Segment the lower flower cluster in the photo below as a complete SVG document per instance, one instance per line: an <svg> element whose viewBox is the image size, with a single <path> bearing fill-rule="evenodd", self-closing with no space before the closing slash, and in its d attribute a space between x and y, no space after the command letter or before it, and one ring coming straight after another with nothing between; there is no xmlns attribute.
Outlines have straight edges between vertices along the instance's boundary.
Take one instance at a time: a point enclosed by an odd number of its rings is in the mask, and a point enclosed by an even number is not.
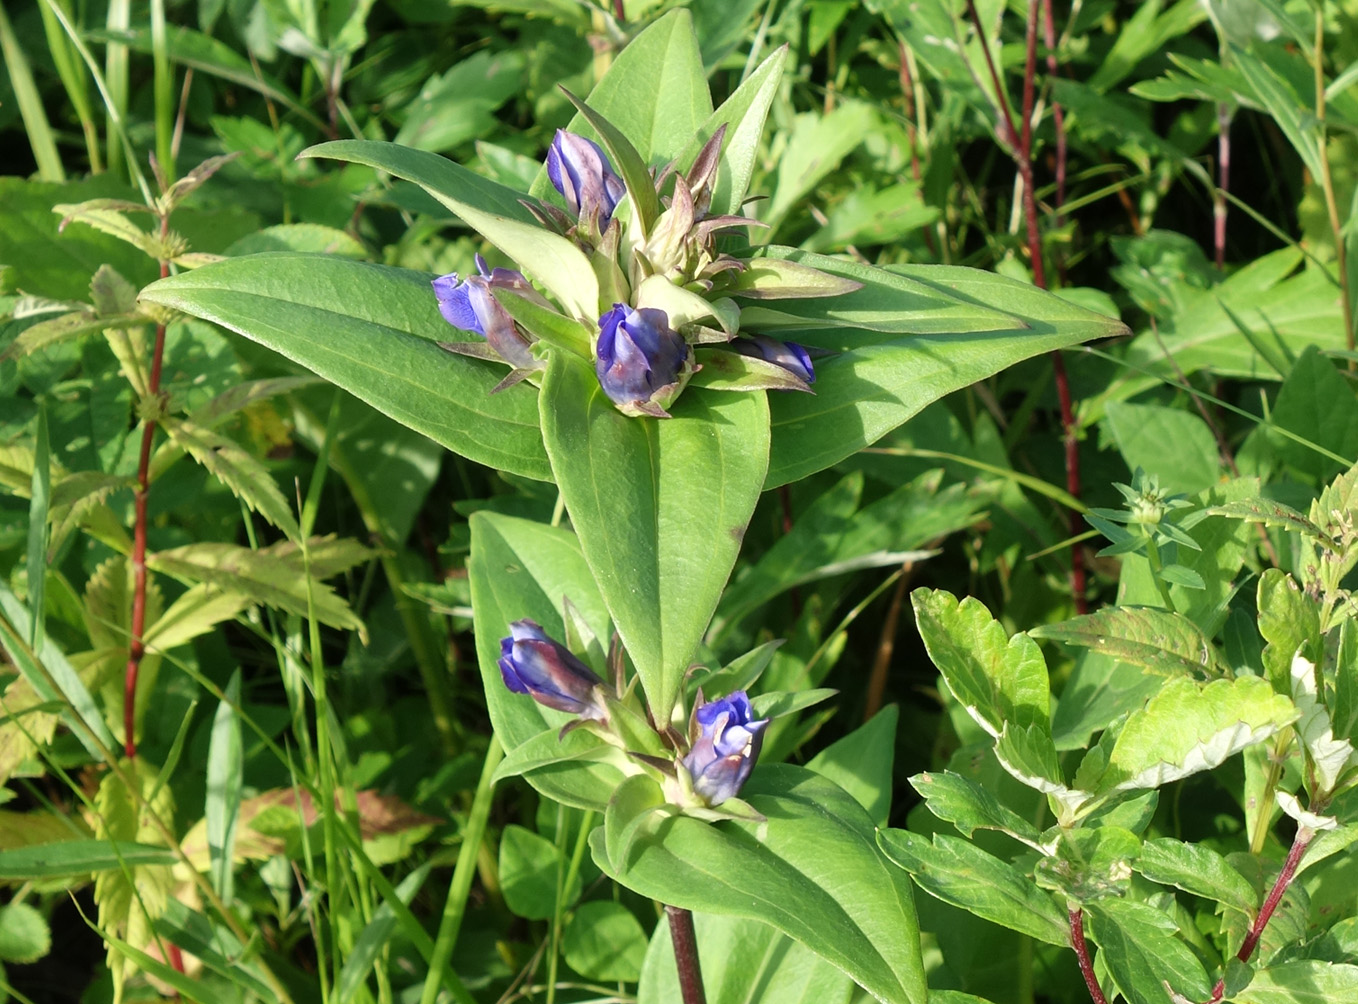
<svg viewBox="0 0 1358 1004"><path fill-rule="evenodd" d="M675 801L688 808L711 809L736 798L756 765L769 719L757 719L746 692L737 691L719 699L705 702L700 693L691 717L687 737L676 736L671 729L659 734L669 740L670 759L634 754L639 769L660 770ZM510 691L528 695L542 705L577 717L567 728L587 724L602 738L628 751L627 742L610 720L610 703L617 705L618 697L595 672L529 618L510 623L510 634L501 640L501 656L498 662L504 683Z"/></svg>

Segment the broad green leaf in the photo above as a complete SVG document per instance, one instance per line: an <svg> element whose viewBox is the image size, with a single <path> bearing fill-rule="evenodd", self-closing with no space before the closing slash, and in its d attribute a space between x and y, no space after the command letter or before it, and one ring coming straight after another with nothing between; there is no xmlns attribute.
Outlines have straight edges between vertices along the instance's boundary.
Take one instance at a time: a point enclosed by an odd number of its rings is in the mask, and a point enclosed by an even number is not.
<svg viewBox="0 0 1358 1004"><path fill-rule="evenodd" d="M1006 633L981 602L970 596L960 602L946 592L922 588L912 591L911 598L921 636L930 657L943 676L946 685L975 721L991 736L998 736L1007 723L1050 729L1050 693L1045 661L1034 640L1022 633L1006 639Z"/></svg>
<svg viewBox="0 0 1358 1004"><path fill-rule="evenodd" d="M524 53L515 48L496 48L498 50L482 49L459 61L441 75L434 75L424 83L417 98L404 106L405 119L393 140L396 144L427 151L448 152L479 137L491 135L499 124L494 112L522 89L527 72Z"/></svg>
<svg viewBox="0 0 1358 1004"><path fill-rule="evenodd" d="M696 913L694 924L706 998L709 1002L728 1001L743 1004L848 1004L855 987L852 980L837 968L770 926L748 918ZM657 926L645 958L637 994L638 1004L671 1004L682 999L668 923L664 917Z"/></svg>
<svg viewBox="0 0 1358 1004"><path fill-rule="evenodd" d="M310 583L300 547L285 541L256 550L231 544L206 542L161 551L147 557L147 567L191 584L210 583L224 590L245 595L255 602L306 617L311 610L320 622L335 627L367 633L363 623L342 598L320 580L337 574L342 568L326 568L323 562L310 565Z"/></svg>
<svg viewBox="0 0 1358 1004"><path fill-rule="evenodd" d="M447 352L434 344L454 331L441 317L425 274L325 256L273 254L229 260L165 279L144 290L141 298L210 320L267 346L350 392L383 413L477 463L542 481L552 478L538 428L536 393L524 384L493 395L489 393L506 374L504 367Z"/></svg>
<svg viewBox="0 0 1358 1004"><path fill-rule="evenodd" d="M572 719L569 715L541 706L526 695L510 693L504 685L497 661L500 656L499 639L508 635L511 621L531 617L551 636L564 642L566 631L561 610L564 598L569 598L598 638L610 637L608 615L574 535L568 531L483 510L471 516L471 555L468 563L478 661L491 722L506 752L506 760L541 755L544 732L554 733ZM562 770L548 767L528 773L528 782L543 794L568 805L602 811L624 777L620 754L613 753L598 761L567 763ZM588 743L589 735L579 732L569 735L566 751ZM520 747L534 742L529 753L519 754Z"/></svg>
<svg viewBox="0 0 1358 1004"><path fill-rule="evenodd" d="M533 920L550 919L556 912L559 873L565 873L566 863L561 853L553 843L521 826L511 824L504 829L500 839L499 872L505 902L516 915ZM563 889L561 906L564 910L578 897L580 888L578 872L573 884Z"/></svg>
<svg viewBox="0 0 1358 1004"><path fill-rule="evenodd" d="M1142 469L1148 474L1157 476L1165 492L1192 494L1210 487L1217 482L1221 460L1215 439L1205 422L1195 413L1165 406L1110 402L1106 410L1107 420L1118 449L1130 470Z"/></svg>
<svg viewBox="0 0 1358 1004"><path fill-rule="evenodd" d="M1358 404L1348 383L1333 363L1313 345L1303 351L1287 375L1260 434L1266 437L1278 461L1289 474L1317 485L1327 484L1358 457ZM1334 454L1346 459L1342 463L1334 459ZM1278 430L1285 430L1293 436L1285 436Z"/></svg>
<svg viewBox="0 0 1358 1004"><path fill-rule="evenodd" d="M1155 882L1171 885L1198 896L1223 904L1252 917L1258 906L1258 896L1251 883L1220 854L1206 846L1164 837L1146 841L1137 860L1133 862L1133 868Z"/></svg>
<svg viewBox="0 0 1358 1004"><path fill-rule="evenodd" d="M969 838L976 829L991 829L1003 832L1037 850L1049 853L1040 833L1034 825L1000 802L990 790L963 776L949 771L939 773L924 772L909 779L912 786L924 798L930 812L939 818L952 823L965 836Z"/></svg>
<svg viewBox="0 0 1358 1004"><path fill-rule="evenodd" d="M931 838L902 829L879 830L878 843L889 858L910 873L916 884L935 897L985 919L1050 944L1064 946L1068 944L1067 922L1052 897L1012 865L988 853L966 840L940 833Z"/></svg>
<svg viewBox="0 0 1358 1004"><path fill-rule="evenodd" d="M1323 177L1325 172L1321 165L1322 152L1314 128L1313 112L1315 105L1314 94L1306 96L1297 93L1291 82L1278 72L1263 59L1233 43L1230 47L1232 63L1248 81L1258 99L1287 137L1313 177Z"/></svg>
<svg viewBox="0 0 1358 1004"><path fill-rule="evenodd" d="M937 399L1028 358L1094 338L1124 335L1125 326L1030 286L981 271L947 266L897 266L885 272L788 249L769 252L863 282L865 289L829 300L779 301L776 312L746 308L741 326L749 331L770 327L759 319L773 320L792 340L832 350L837 355L817 361L815 395L779 394L770 401L773 437L768 488L794 481L835 463L879 439Z"/></svg>
<svg viewBox="0 0 1358 1004"><path fill-rule="evenodd" d="M1056 624L1039 625L1028 632L1032 637L1053 639L1075 646L1088 648L1162 676L1188 675L1195 677L1216 675L1220 670L1219 661L1212 643L1195 624L1176 613L1148 607L1113 606Z"/></svg>
<svg viewBox="0 0 1358 1004"><path fill-rule="evenodd" d="M885 826L891 809L892 775L899 708L893 704L884 708L866 723L822 750L806 764L807 768L836 783L855 798L863 807L877 826Z"/></svg>
<svg viewBox="0 0 1358 1004"><path fill-rule="evenodd" d="M916 921L908 880L875 848L873 824L861 806L838 786L804 769L783 765L761 765L741 793L768 821L764 823L727 822L716 826L687 817L652 814L644 820L626 869L614 870L604 831L596 830L591 840L595 861L621 883L648 897L691 910L761 920L794 938L853 978L880 1000L910 1004L925 1004L926 990Z"/></svg>
<svg viewBox="0 0 1358 1004"><path fill-rule="evenodd" d="M1358 741L1358 624L1351 619L1346 619L1340 629L1340 642L1335 659L1334 687L1329 705L1335 729L1335 734L1353 741Z"/></svg>
<svg viewBox="0 0 1358 1004"><path fill-rule="evenodd" d="M1228 998L1229 1004L1330 1004L1353 999L1358 995L1358 965L1322 962L1315 960L1297 960L1258 970L1244 989Z"/></svg>
<svg viewBox="0 0 1358 1004"><path fill-rule="evenodd" d="M1229 757L1250 745L1264 741L1294 720L1298 714L1290 699L1274 693L1268 682L1258 677L1242 677L1232 680L1218 680L1203 686L1182 677L1169 680L1145 707L1129 715L1110 754L1108 765L1098 783L1097 793L1155 787L1219 765Z"/></svg>
<svg viewBox="0 0 1358 1004"><path fill-rule="evenodd" d="M1291 663L1291 696L1300 715L1293 728L1305 752L1306 765L1306 790L1314 795L1327 795L1340 787L1339 782L1350 766L1358 764L1358 758L1351 743L1345 738L1336 738L1328 709L1321 699L1321 684L1315 664L1298 654Z"/></svg>
<svg viewBox="0 0 1358 1004"><path fill-rule="evenodd" d="M1278 568L1270 568L1260 577L1257 589L1258 630L1267 643L1262 656L1267 677L1279 693L1291 693L1291 662L1299 654L1313 662L1320 662L1321 648L1320 615L1317 602L1305 594L1292 577Z"/></svg>
<svg viewBox="0 0 1358 1004"><path fill-rule="evenodd" d="M585 100L599 114L605 117L630 141L649 166L663 165L677 158L714 111L689 11L681 8L660 17L629 42ZM551 190L544 168L533 185L532 194L539 197ZM587 132L585 117L577 113L566 128L575 132Z"/></svg>
<svg viewBox="0 0 1358 1004"><path fill-rule="evenodd" d="M1088 905L1089 932L1099 946L1100 956L1121 993L1130 1004L1173 1004L1171 990L1191 1000L1206 1000L1211 993L1211 983L1201 962L1185 942L1177 937L1174 923L1168 915L1145 903L1110 898Z"/></svg>
<svg viewBox="0 0 1358 1004"><path fill-rule="evenodd" d="M19 881L102 872L121 868L124 864L130 867L173 864L178 860L170 848L125 841L112 841L97 839L58 840L58 841L0 850L0 878Z"/></svg>
<svg viewBox="0 0 1358 1004"><path fill-rule="evenodd" d="M603 392L590 366L584 361L558 352L551 355L541 394L543 432L558 485L594 577L640 677L657 720L667 719L685 672L708 625L735 560L765 477L768 444L767 405L763 393L725 394L689 392L674 405L672 419L631 418L621 414Z"/></svg>
<svg viewBox="0 0 1358 1004"><path fill-rule="evenodd" d="M27 903L14 902L0 908L0 962L10 962L23 965L34 963L48 954L51 949L51 933L48 923L39 911Z"/></svg>
<svg viewBox="0 0 1358 1004"><path fill-rule="evenodd" d="M1063 807L1060 817L1065 822L1065 812L1085 800L1083 793L1071 791L1066 785L1049 727L1045 723L1022 726L1014 722L1006 722L996 741L995 754L1001 766L1023 784L1055 797Z"/></svg>
<svg viewBox="0 0 1358 1004"><path fill-rule="evenodd" d="M252 604L250 598L242 592L228 591L206 583L201 583L183 592L145 631L144 640L148 648L163 652L185 643L210 631L220 622L231 619Z"/></svg>
<svg viewBox="0 0 1358 1004"><path fill-rule="evenodd" d="M867 103L850 100L840 103L828 113L809 111L796 115L786 135L769 204L758 211L759 217L775 232L794 206L814 189L869 134L881 128L875 109Z"/></svg>
<svg viewBox="0 0 1358 1004"><path fill-rule="evenodd" d="M646 953L647 939L645 932L633 913L620 903L603 900L582 904L575 912L565 929L562 939L562 955L572 969L589 979L604 982L635 982L639 978Z"/></svg>

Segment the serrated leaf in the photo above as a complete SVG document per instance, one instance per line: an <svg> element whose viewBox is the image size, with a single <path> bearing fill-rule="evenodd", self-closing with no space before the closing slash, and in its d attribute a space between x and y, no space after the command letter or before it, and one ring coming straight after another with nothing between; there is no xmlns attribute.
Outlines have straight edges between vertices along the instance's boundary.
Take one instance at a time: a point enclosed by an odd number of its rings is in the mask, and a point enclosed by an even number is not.
<svg viewBox="0 0 1358 1004"><path fill-rule="evenodd" d="M233 618L252 603L249 597L239 592L227 591L208 583L200 583L187 590L176 599L164 613L146 628L144 640L148 649L167 651L209 632L219 623Z"/></svg>
<svg viewBox="0 0 1358 1004"><path fill-rule="evenodd" d="M269 472L261 462L234 441L186 420L164 417L159 423L175 445L191 456L215 478L229 488L236 497L287 535L290 540L297 541L301 533L291 507ZM162 446L153 463L153 478L163 471L171 455Z"/></svg>
<svg viewBox="0 0 1358 1004"><path fill-rule="evenodd" d="M1240 750L1271 737L1298 717L1291 700L1274 693L1267 681L1257 677L1242 677L1232 680L1218 680L1203 686L1183 678L1170 679L1143 709L1133 712L1120 732L1096 793L1155 787L1215 767Z"/></svg>
<svg viewBox="0 0 1358 1004"><path fill-rule="evenodd" d="M1353 1000L1358 993L1358 965L1322 962L1315 960L1298 960L1257 970L1248 985L1242 990L1228 998L1229 1004L1336 1004L1341 1001Z"/></svg>
<svg viewBox="0 0 1358 1004"><path fill-rule="evenodd" d="M148 555L147 567L191 584L210 583L222 589L247 596L254 602L273 607L304 617L308 616L308 598L312 602L317 620L330 626L359 632L366 645L366 628L344 600L320 580L339 572L322 562L314 563L311 570L313 579L309 587L300 549L289 540L256 550L231 544L211 542L186 545Z"/></svg>
<svg viewBox="0 0 1358 1004"><path fill-rule="evenodd" d="M1204 511L1208 514L1243 520L1300 533L1313 539L1324 542L1329 541L1318 527L1298 511L1278 501L1261 497L1253 497L1211 507Z"/></svg>
<svg viewBox="0 0 1358 1004"><path fill-rule="evenodd" d="M1117 899L1104 899L1088 906L1090 932L1118 989L1130 1004L1174 1004L1170 989L1192 1000L1206 1000L1210 994L1211 984L1203 965L1185 942L1174 936L1175 925L1167 915L1147 904Z"/></svg>
<svg viewBox="0 0 1358 1004"><path fill-rule="evenodd" d="M22 965L31 964L45 957L51 951L51 933L49 925L41 913L28 903L16 902L0 907L0 962L9 962Z"/></svg>
<svg viewBox="0 0 1358 1004"><path fill-rule="evenodd" d="M168 258L174 256L163 254L165 249L158 237L140 228L126 217L120 209L106 207L101 199L75 204L58 204L52 207L53 212L62 216L62 230L71 222L80 222L134 246L152 258Z"/></svg>
<svg viewBox="0 0 1358 1004"><path fill-rule="evenodd" d="M90 282L91 300L97 313L102 316L129 314L135 311L137 291L136 287L109 265L103 263L95 272Z"/></svg>
<svg viewBox="0 0 1358 1004"><path fill-rule="evenodd" d="M1269 568L1259 579L1256 597L1259 632L1267 642L1261 656L1268 679L1279 693L1291 693L1291 662L1299 653L1313 662L1319 661L1321 652L1319 604L1304 593L1291 576L1279 569Z"/></svg>
<svg viewBox="0 0 1358 1004"><path fill-rule="evenodd" d="M1050 853L1051 849L1035 826L1000 802L992 792L968 778L950 771L938 773L925 772L910 778L910 783L925 800L930 812L939 818L952 823L964 836L970 837L976 829L990 829L1002 832L1042 853Z"/></svg>
<svg viewBox="0 0 1358 1004"><path fill-rule="evenodd" d="M1027 633L1033 637L1048 638L1096 651L1163 676L1211 676L1219 674L1220 668L1214 646L1197 625L1177 613L1149 607L1113 606L1059 623L1039 625Z"/></svg>
<svg viewBox="0 0 1358 1004"><path fill-rule="evenodd" d="M1068 945L1067 923L1052 897L1012 865L964 840L941 833L930 838L906 830L886 829L878 832L878 842L885 854L911 875L918 886L935 897L985 919L1052 945Z"/></svg>
<svg viewBox="0 0 1358 1004"><path fill-rule="evenodd" d="M912 591L911 598L921 636L932 661L942 674L949 689L980 726L992 736L999 736L1006 723L1050 730L1050 692L1045 662L1034 640L1021 633L1010 638L981 602L970 596L960 602L946 592L923 588Z"/></svg>
<svg viewBox="0 0 1358 1004"><path fill-rule="evenodd" d="M1310 770L1308 774L1308 791L1319 796L1328 796L1335 791L1339 781L1350 765L1358 764L1358 756L1349 740L1335 737L1328 710L1320 700L1320 691L1315 665L1299 653L1291 663L1291 695L1300 716L1294 727L1305 753Z"/></svg>
<svg viewBox="0 0 1358 1004"><path fill-rule="evenodd" d="M90 310L81 310L38 322L24 329L0 354L0 361L21 358L58 343L92 333L137 326L147 323L147 318L139 314L132 314L121 316L102 316Z"/></svg>
<svg viewBox="0 0 1358 1004"><path fill-rule="evenodd" d="M1147 840L1132 867L1154 882L1171 885L1197 896L1223 904L1252 917L1258 905L1258 897L1251 883L1220 854L1206 846L1166 837Z"/></svg>

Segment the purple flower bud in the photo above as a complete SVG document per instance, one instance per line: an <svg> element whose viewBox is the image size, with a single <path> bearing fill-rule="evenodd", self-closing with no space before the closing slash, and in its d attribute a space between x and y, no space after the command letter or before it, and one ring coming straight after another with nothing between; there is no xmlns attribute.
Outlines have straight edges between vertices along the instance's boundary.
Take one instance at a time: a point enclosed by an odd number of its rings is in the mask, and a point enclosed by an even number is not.
<svg viewBox="0 0 1358 1004"><path fill-rule="evenodd" d="M607 229L613 213L626 191L625 183L613 170L607 157L598 145L582 136L558 129L548 152L546 164L549 180L564 197L571 211L582 220L597 216L598 231Z"/></svg>
<svg viewBox="0 0 1358 1004"><path fill-rule="evenodd" d="M629 414L663 414L663 410L677 394L688 371L689 349L682 337L669 326L665 311L655 308L632 308L616 302L612 309L600 318L600 332L596 345L596 372L603 390L620 409Z"/></svg>
<svg viewBox="0 0 1358 1004"><path fill-rule="evenodd" d="M545 706L589 719L606 720L605 704L596 688L602 683L600 678L563 646L548 636L538 624L529 618L510 623L510 636L501 639L501 658L497 661L506 687L514 693L526 693Z"/></svg>
<svg viewBox="0 0 1358 1004"><path fill-rule="evenodd" d="M812 361L807 351L802 345L792 342L783 342L767 336L757 335L738 338L732 341L729 347L745 356L762 359L785 369L809 384L814 383L816 378Z"/></svg>
<svg viewBox="0 0 1358 1004"><path fill-rule="evenodd" d="M751 705L745 691L737 691L723 698L696 707L695 716L700 732L689 754L682 759L692 778L694 790L710 806L716 806L737 794L751 773L760 751L764 731L769 723L768 719L754 720Z"/></svg>
<svg viewBox="0 0 1358 1004"><path fill-rule="evenodd" d="M433 279L432 284L441 314L453 327L483 337L500 356L516 368L533 369L537 364L528 349L529 341L519 330L509 314L494 297L491 289L502 288L533 295L531 284L519 271L502 268L489 269L483 257L478 254L475 259L479 274L460 281L456 272Z"/></svg>

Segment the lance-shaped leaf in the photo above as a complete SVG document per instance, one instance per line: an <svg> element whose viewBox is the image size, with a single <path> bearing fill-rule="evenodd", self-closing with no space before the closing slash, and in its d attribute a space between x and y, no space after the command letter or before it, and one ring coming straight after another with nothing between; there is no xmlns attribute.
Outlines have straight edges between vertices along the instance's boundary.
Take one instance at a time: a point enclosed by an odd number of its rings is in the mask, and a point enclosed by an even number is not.
<svg viewBox="0 0 1358 1004"><path fill-rule="evenodd" d="M1090 932L1100 949L1100 955L1118 989L1130 1004L1173 1004L1172 990L1190 1000L1206 1000L1210 993L1210 981L1201 962L1185 942L1176 936L1176 926L1168 915L1145 903L1109 898L1089 905Z"/></svg>
<svg viewBox="0 0 1358 1004"><path fill-rule="evenodd" d="M1335 1004L1340 1001L1353 1000L1358 993L1358 965L1305 959L1267 967L1256 971L1247 986L1226 998L1230 1004Z"/></svg>
<svg viewBox="0 0 1358 1004"><path fill-rule="evenodd" d="M1219 765L1230 756L1251 745L1263 741L1296 719L1298 712L1289 699L1274 693L1268 682L1258 677L1242 677L1232 680L1218 680L1203 686L1183 677L1169 680L1144 708L1130 714L1118 737L1096 789L1096 794L1155 787Z"/></svg>
<svg viewBox="0 0 1358 1004"><path fill-rule="evenodd" d="M1258 906L1258 896L1252 884L1220 854L1206 846L1165 837L1146 841L1132 867L1153 881L1176 887L1200 897L1221 903L1251 917Z"/></svg>
<svg viewBox="0 0 1358 1004"><path fill-rule="evenodd" d="M916 884L935 897L985 919L1050 944L1064 946L1068 944L1066 921L1052 897L1012 865L982 850L968 841L941 833L930 838L906 830L889 829L878 832L878 843L888 857L913 877Z"/></svg>
<svg viewBox="0 0 1358 1004"><path fill-rule="evenodd" d="M595 861L616 880L643 895L695 911L757 919L791 936L842 970L880 1000L900 1004L925 1004L926 990L914 907L908 880L875 847L873 822L859 803L833 783L800 767L776 765L758 767L741 793L767 819L765 823L729 822L716 826L687 817L648 811L644 797L628 806L623 825L596 830L591 840ZM632 841L626 863L615 852L621 839Z"/></svg>
<svg viewBox="0 0 1358 1004"><path fill-rule="evenodd" d="M558 741L559 730L573 718L506 689L498 664L501 638L508 634L510 622L530 617L558 640L567 636L562 607L567 598L596 637L608 637L608 615L575 536L569 531L483 510L470 518L471 554L468 565L479 667L492 724L506 752L505 764L522 770L530 783L543 794L569 805L602 811L625 776L619 753L598 749L602 741L580 729L567 735L565 743ZM555 741L556 761L551 760Z"/></svg>
<svg viewBox="0 0 1358 1004"><path fill-rule="evenodd" d="M276 253L233 259L159 281L143 291L142 298L222 325L276 351L357 396L388 416L475 462L538 480L552 478L538 428L536 395L529 386L518 386L494 395L489 393L506 374L503 366L452 354L437 346L452 330L440 315L426 274L319 255Z"/></svg>
<svg viewBox="0 0 1358 1004"><path fill-rule="evenodd" d="M685 671L710 620L733 565L764 480L768 447L767 406L763 394L685 394L673 407L673 419L627 418L606 397L590 367L582 360L558 352L551 355L541 391L542 427L556 480L596 581L639 675L657 720L667 720Z"/></svg>
<svg viewBox="0 0 1358 1004"><path fill-rule="evenodd" d="M1038 625L1027 633L1033 637L1054 639L1072 645L1089 648L1163 676L1187 675L1192 676L1214 675L1219 672L1218 658L1211 642L1193 622L1176 613L1154 608L1115 606L1055 624Z"/></svg>
<svg viewBox="0 0 1358 1004"><path fill-rule="evenodd" d="M965 836L969 837L977 829L991 829L1001 831L1043 853L1052 854L1051 847L1042 840L1042 836L1033 824L1001 803L992 792L966 777L949 771L939 773L925 772L910 778L910 783L925 800L929 809L935 816L952 823Z"/></svg>

